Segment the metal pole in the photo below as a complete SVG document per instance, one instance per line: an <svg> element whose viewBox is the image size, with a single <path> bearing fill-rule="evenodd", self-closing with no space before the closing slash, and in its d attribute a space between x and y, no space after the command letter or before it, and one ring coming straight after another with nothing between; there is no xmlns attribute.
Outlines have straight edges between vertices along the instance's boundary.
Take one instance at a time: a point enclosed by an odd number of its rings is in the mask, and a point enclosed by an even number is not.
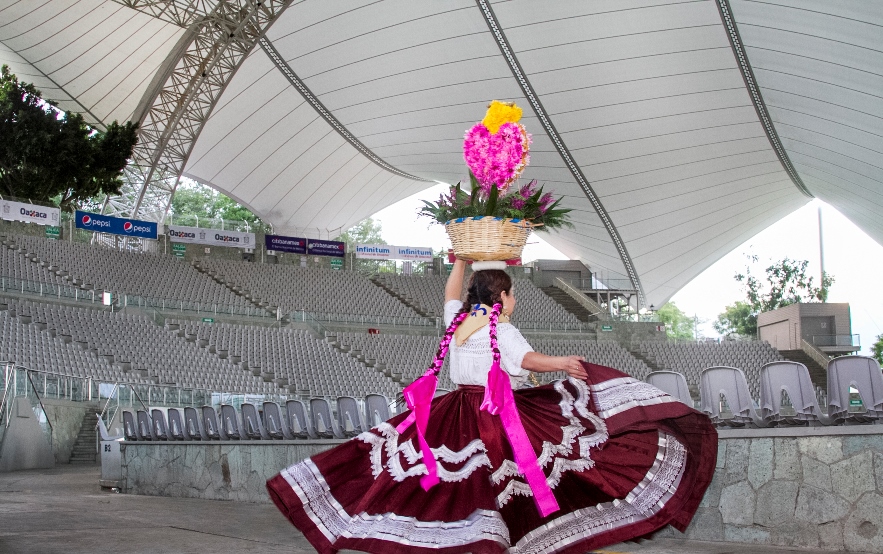
<svg viewBox="0 0 883 554"><path fill-rule="evenodd" d="M822 209L820 205L818 208L818 224L819 246L820 263L821 281L820 286L824 288L825 276L826 275L825 268L824 252L823 233L823 226Z"/></svg>

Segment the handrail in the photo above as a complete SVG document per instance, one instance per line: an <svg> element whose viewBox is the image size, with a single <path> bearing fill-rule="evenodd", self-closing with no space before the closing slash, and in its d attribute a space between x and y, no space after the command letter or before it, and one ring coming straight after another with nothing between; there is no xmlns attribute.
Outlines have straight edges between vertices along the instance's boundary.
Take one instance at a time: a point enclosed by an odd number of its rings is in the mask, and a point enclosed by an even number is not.
<svg viewBox="0 0 883 554"><path fill-rule="evenodd" d="M600 305L590 299L579 290L568 283L559 277L556 277L552 285L560 289L573 299L589 312L589 316L596 316L600 319L606 320L608 317L606 313Z"/></svg>
<svg viewBox="0 0 883 554"><path fill-rule="evenodd" d="M297 310L292 312L290 317L292 321L300 321L307 322L307 317L317 322L322 321L329 323L388 325L393 325L421 327L428 327L433 328L437 327L437 318L429 318L421 316L397 316L391 317L356 314L329 313L311 312L304 310Z"/></svg>
<svg viewBox="0 0 883 554"><path fill-rule="evenodd" d="M109 396L107 401L101 411L98 417L103 420L103 418L111 401L112 398L117 397L117 410L119 406L118 389L119 391L119 383L115 383L114 388ZM113 416L109 419L112 421L116 414L116 409Z"/></svg>
<svg viewBox="0 0 883 554"><path fill-rule="evenodd" d="M14 372L14 364L8 362L4 362L4 392L2 401L0 401L0 415L3 419L4 426L8 428L9 422L9 417L8 413L4 418L4 411L6 407L8 396L10 376L10 367Z"/></svg>
<svg viewBox="0 0 883 554"><path fill-rule="evenodd" d="M801 350L809 356L814 361L827 371L828 362L831 360L826 354L804 339L801 339Z"/></svg>
<svg viewBox="0 0 883 554"><path fill-rule="evenodd" d="M42 400L39 394L31 376L30 371L26 371L25 373L32 388L35 396L46 419L46 421L49 427L49 437L50 447L52 447L54 440L54 428L42 402Z"/></svg>

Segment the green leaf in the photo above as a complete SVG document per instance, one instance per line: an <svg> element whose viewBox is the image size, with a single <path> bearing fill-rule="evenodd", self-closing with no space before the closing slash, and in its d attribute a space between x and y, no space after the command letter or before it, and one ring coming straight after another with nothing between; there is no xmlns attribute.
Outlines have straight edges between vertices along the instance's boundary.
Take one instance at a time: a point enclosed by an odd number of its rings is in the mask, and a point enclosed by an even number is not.
<svg viewBox="0 0 883 554"><path fill-rule="evenodd" d="M494 216L496 211L497 203L499 196L499 190L496 186L492 186L489 194L485 211L484 215L489 216Z"/></svg>

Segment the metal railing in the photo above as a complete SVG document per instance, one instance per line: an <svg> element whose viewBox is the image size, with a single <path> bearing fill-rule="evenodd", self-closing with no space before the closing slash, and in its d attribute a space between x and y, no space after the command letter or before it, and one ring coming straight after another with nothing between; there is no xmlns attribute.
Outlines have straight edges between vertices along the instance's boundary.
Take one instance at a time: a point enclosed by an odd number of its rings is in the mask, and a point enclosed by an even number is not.
<svg viewBox="0 0 883 554"><path fill-rule="evenodd" d="M841 334L837 335L812 335L812 344L818 347L855 347L860 348L861 346L859 334Z"/></svg>
<svg viewBox="0 0 883 554"><path fill-rule="evenodd" d="M11 292L20 294L44 297L93 303L99 303L103 300L100 295L96 298L95 290L85 290L80 287L71 285L63 285L26 280L16 278L7 276L0 276L0 292Z"/></svg>
<svg viewBox="0 0 883 554"><path fill-rule="evenodd" d="M146 309L194 314L200 316L226 316L256 318L264 319L277 317L266 309L255 306L236 306L220 304L206 304L175 299L155 298L145 296L129 294L121 294L117 300L122 307L131 306Z"/></svg>
<svg viewBox="0 0 883 554"><path fill-rule="evenodd" d="M439 324L438 319L416 316L403 316L399 317L387 316L375 316L360 314L323 313L300 311L291 312L290 321L329 323L372 325L388 325L414 327L437 328Z"/></svg>
<svg viewBox="0 0 883 554"><path fill-rule="evenodd" d="M3 366L3 390L2 403L0 403L0 419L4 430L9 427L12 417L11 413L15 398L23 398L28 401L36 400L37 405L31 405L40 426L47 437L51 449L54 443L54 428L42 402L42 396L38 387L39 379L35 380L32 374L43 373L18 366L13 362L0 362ZM46 384L44 380L42 389L46 391Z"/></svg>

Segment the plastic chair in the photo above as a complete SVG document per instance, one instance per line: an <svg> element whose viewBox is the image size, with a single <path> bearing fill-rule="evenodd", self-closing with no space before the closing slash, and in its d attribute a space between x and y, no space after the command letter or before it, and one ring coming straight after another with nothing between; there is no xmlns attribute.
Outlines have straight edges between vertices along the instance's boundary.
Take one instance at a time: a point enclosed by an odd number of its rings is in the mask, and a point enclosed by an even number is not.
<svg viewBox="0 0 883 554"><path fill-rule="evenodd" d="M883 375L877 361L873 358L862 356L844 356L830 360L828 367L828 405L829 417L836 422L847 421L859 423L865 423L883 420ZM864 413L849 412L850 400L850 387L857 389L865 409Z"/></svg>
<svg viewBox="0 0 883 554"><path fill-rule="evenodd" d="M134 414L127 410L123 410L123 426L125 439L129 441L136 441L140 440L137 430L137 426Z"/></svg>
<svg viewBox="0 0 883 554"><path fill-rule="evenodd" d="M682 402L692 408L696 407L689 391L685 377L681 373L670 371L656 371L647 375L645 381Z"/></svg>
<svg viewBox="0 0 883 554"><path fill-rule="evenodd" d="M168 435L171 440L185 440L184 427L180 410L175 408L169 408L167 413L168 423Z"/></svg>
<svg viewBox="0 0 883 554"><path fill-rule="evenodd" d="M741 369L723 366L707 368L700 373L700 410L708 415L714 424L741 427L749 423L753 423L759 427L768 427L767 423L757 415L748 388L747 381ZM732 414L728 419L722 414L720 399L723 395Z"/></svg>
<svg viewBox="0 0 883 554"><path fill-rule="evenodd" d="M319 438L312 426L311 421L304 403L298 400L288 400L286 403L286 409L288 416L288 421L291 434L296 438Z"/></svg>
<svg viewBox="0 0 883 554"><path fill-rule="evenodd" d="M820 422L824 424L831 424L830 420L819 408L814 389L808 370L804 364L790 361L778 361L768 363L762 366L760 374L760 404L761 416L765 421L791 425L805 425L810 422ZM783 390L789 396L795 415L783 415L781 403Z"/></svg>
<svg viewBox="0 0 883 554"><path fill-rule="evenodd" d="M310 398L310 412L315 423L315 428L317 436L321 438L344 438L336 424L336 422L332 416L331 407L327 400L323 398Z"/></svg>
<svg viewBox="0 0 883 554"><path fill-rule="evenodd" d="M152 427L154 439L164 441L169 440L167 429L165 416L162 411L162 410L154 408L151 412Z"/></svg>
<svg viewBox="0 0 883 554"><path fill-rule="evenodd" d="M366 427L362 420L356 399L348 396L342 396L337 398L338 414L338 428L345 437L353 437L358 435L365 431Z"/></svg>
<svg viewBox="0 0 883 554"><path fill-rule="evenodd" d="M202 426L204 433L208 440L226 440L226 436L222 436L217 413L212 406L202 406Z"/></svg>
<svg viewBox="0 0 883 554"><path fill-rule="evenodd" d="M370 394L365 397L365 421L367 426L374 427L387 420L390 419L389 402L385 396L378 394Z"/></svg>
<svg viewBox="0 0 883 554"><path fill-rule="evenodd" d="M279 440L284 439L290 440L294 438L288 426L284 420L279 405L274 402L268 401L263 402L263 425L266 432L270 438Z"/></svg>
<svg viewBox="0 0 883 554"><path fill-rule="evenodd" d="M151 418L145 410L137 410L136 417L137 421L136 432L139 436L139 440L151 441L157 438L153 435L152 422Z"/></svg>
<svg viewBox="0 0 883 554"><path fill-rule="evenodd" d="M198 441L205 440L209 440L207 435L201 425L198 411L193 407L184 407L184 424L183 431L185 440Z"/></svg>
<svg viewBox="0 0 883 554"><path fill-rule="evenodd" d="M248 437L255 440L269 440L270 437L265 429L255 406L250 403L243 403L241 407L242 421L242 432Z"/></svg>

